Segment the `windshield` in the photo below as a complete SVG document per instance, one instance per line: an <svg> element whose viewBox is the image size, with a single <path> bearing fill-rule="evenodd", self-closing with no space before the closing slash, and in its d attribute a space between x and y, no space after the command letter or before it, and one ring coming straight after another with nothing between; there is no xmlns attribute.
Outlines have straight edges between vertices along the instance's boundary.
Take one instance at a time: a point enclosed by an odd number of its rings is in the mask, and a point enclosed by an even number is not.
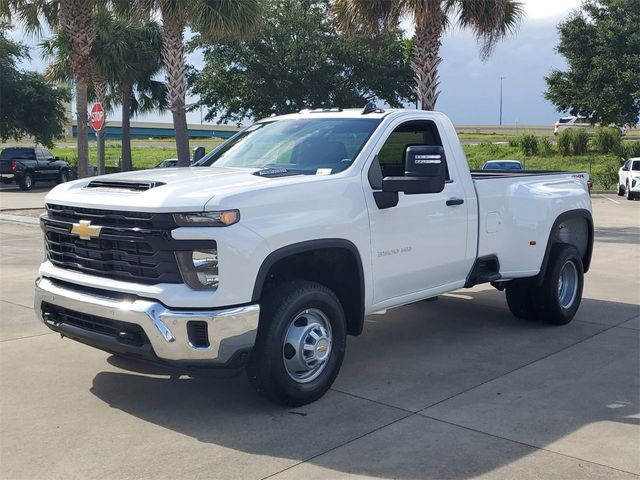
<svg viewBox="0 0 640 480"><path fill-rule="evenodd" d="M349 167L381 120L377 119L351 119L328 118L323 119L289 119L257 123L240 132L195 164L197 166L206 166L240 168L272 168L307 174L331 174L339 172Z"/></svg>

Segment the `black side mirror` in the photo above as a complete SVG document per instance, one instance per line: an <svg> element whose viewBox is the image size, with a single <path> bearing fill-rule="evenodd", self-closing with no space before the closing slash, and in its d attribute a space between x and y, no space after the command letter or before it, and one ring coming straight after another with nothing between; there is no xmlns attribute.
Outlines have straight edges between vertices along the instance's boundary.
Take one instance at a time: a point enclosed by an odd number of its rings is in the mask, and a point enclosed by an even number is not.
<svg viewBox="0 0 640 480"><path fill-rule="evenodd" d="M382 190L385 192L402 192L406 194L415 194L438 193L444 190L446 178L446 160L444 149L439 146L417 145L411 145L406 147L405 154L405 176L401 177L385 177L382 182Z"/></svg>
<svg viewBox="0 0 640 480"><path fill-rule="evenodd" d="M205 148L202 146L198 146L193 149L193 153L191 163L194 163L198 161L205 156Z"/></svg>

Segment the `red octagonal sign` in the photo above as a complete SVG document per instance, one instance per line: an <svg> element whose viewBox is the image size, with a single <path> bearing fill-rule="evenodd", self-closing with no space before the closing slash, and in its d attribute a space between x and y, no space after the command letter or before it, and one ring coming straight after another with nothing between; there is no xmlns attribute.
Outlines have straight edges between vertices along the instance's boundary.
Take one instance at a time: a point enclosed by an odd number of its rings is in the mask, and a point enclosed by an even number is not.
<svg viewBox="0 0 640 480"><path fill-rule="evenodd" d="M99 131L103 129L105 124L105 112L103 107L101 103L95 103L92 108L90 115L90 120L92 128L96 131Z"/></svg>

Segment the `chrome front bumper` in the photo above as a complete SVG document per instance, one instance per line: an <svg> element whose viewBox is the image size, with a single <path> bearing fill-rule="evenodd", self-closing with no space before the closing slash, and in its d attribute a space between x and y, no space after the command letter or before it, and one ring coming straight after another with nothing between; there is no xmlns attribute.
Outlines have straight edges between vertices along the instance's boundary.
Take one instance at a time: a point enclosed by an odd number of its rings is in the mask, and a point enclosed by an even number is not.
<svg viewBox="0 0 640 480"><path fill-rule="evenodd" d="M66 333L64 324L55 326L53 321L46 319L42 309L42 301L71 311L111 320L139 325L148 337L154 356L161 361L189 366L222 366L228 364L237 353L247 351L254 345L260 310L257 304L217 310L195 311L172 310L159 303L143 299L137 299L130 301L74 289L53 281L45 277L36 280L34 309L39 319L48 326L64 335L105 350L127 354L126 344L120 349L115 336L107 340L106 335L73 326ZM206 322L209 342L209 347L196 347L190 343L187 328L188 321ZM119 348L112 348L107 345L113 345Z"/></svg>

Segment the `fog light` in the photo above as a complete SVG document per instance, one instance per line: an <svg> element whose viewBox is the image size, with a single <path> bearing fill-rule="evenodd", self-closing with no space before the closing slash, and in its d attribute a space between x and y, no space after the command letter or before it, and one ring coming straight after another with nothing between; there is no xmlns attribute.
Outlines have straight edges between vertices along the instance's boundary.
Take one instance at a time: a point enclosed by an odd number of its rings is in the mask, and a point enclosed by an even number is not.
<svg viewBox="0 0 640 480"><path fill-rule="evenodd" d="M195 289L200 289L215 290L218 286L219 282L218 271L218 260L217 249L209 249L205 250L184 251L176 252L176 256L182 276L186 284Z"/></svg>

